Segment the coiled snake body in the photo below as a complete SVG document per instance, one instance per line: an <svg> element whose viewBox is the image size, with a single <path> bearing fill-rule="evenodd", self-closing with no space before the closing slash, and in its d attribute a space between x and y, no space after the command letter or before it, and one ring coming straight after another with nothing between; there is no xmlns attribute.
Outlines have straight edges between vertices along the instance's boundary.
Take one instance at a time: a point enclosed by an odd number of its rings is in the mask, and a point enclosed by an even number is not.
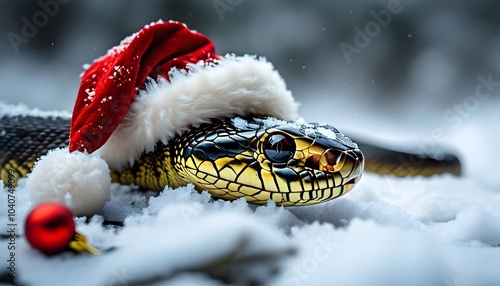
<svg viewBox="0 0 500 286"><path fill-rule="evenodd" d="M417 158L413 154L397 152L364 144L358 146L331 126L312 123L284 121L269 117L236 117L214 120L176 136L166 144L158 143L153 152L145 153L133 164L123 170L112 170L111 177L114 182L160 191L169 186L173 188L191 183L199 190L207 190L213 197L232 200L243 197L250 203L265 204L271 199L280 205L290 206L309 205L331 200L348 192L359 181L365 166L370 171L401 176L412 175L429 175L447 172L460 175L460 163L454 155L446 155L442 158L418 157L418 164L402 167L402 161ZM70 119L62 118L23 116L3 116L0 120L0 178L6 183L10 171L14 171L17 178L28 175L37 158L54 148L68 146Z"/></svg>

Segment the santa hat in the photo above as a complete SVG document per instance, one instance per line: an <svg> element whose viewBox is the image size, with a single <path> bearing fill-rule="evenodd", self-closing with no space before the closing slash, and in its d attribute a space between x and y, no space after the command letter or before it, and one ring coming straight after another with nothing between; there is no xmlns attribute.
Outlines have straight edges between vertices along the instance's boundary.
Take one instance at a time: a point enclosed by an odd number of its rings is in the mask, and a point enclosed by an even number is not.
<svg viewBox="0 0 500 286"><path fill-rule="evenodd" d="M108 51L106 55L94 61L82 75L82 79L72 116L69 145L67 149L52 150L38 161L28 179L27 185L32 203L47 201L57 201L66 204L76 216L94 214L100 211L109 198L110 180L109 169L120 170L140 157L142 153L152 151L159 140L165 144L177 133L215 118L250 114L274 116L283 119L293 119L297 117L297 105L281 77L271 64L263 58L248 55L240 57L232 55L221 57L216 54L211 40L203 35L189 29L182 23L170 21L153 23L144 27L141 31L123 40L121 44Z"/></svg>

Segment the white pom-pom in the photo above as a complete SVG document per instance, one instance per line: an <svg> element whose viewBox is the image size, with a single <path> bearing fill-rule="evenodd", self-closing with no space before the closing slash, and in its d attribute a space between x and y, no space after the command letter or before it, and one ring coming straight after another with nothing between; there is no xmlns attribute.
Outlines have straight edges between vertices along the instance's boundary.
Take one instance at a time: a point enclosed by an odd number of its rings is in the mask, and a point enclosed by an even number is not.
<svg viewBox="0 0 500 286"><path fill-rule="evenodd" d="M54 149L37 161L33 170L28 176L27 185L29 192L29 198L33 204L50 201L59 202L64 204L72 211L75 216L91 216L99 212L104 206L110 195L110 190L111 182L109 169L107 163L102 159L97 156L77 151L70 153L67 148L64 149Z"/></svg>

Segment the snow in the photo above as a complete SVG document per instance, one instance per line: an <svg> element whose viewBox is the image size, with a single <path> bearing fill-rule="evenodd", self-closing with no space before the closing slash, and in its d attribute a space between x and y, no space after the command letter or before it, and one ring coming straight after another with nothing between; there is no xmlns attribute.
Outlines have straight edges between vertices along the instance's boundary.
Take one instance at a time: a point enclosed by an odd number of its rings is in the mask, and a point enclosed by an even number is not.
<svg viewBox="0 0 500 286"><path fill-rule="evenodd" d="M57 117L70 118L72 113L65 111L51 111L41 110L37 108L31 108L24 104L15 104L17 105L6 104L0 100L0 115L7 115L11 116L24 115L34 116L47 117Z"/></svg>
<svg viewBox="0 0 500 286"><path fill-rule="evenodd" d="M91 244L102 251L101 256L64 254L48 258L27 245L23 235L22 226L30 206L25 179L20 179L15 193L17 231L21 236L16 239L16 270L19 283L30 285L222 285L226 282L242 285L256 283L267 285L321 285L334 283L340 285L500 285L500 246L500 186L494 176L495 168L487 168L489 161L499 157L500 151L488 147L498 138L496 132L478 132L478 124L485 130L495 130L495 120L489 120L496 111L493 104L450 136L451 140L459 137L459 149L473 145L482 147L471 152L463 152L466 173L461 178L448 175L426 178L397 178L366 173L353 191L341 198L327 203L305 207L278 208L271 202L265 206L253 206L240 199L233 202L214 200L205 192L197 193L191 185L173 190L167 187L159 196L152 192L141 192L132 187L113 184L111 188L111 199L101 212L88 222L83 218L76 218L77 230L87 236ZM7 232L7 204L1 203L0 208L0 233ZM101 226L104 219L126 222L123 228ZM7 250L7 240L1 239L0 249ZM0 202L7 202L6 192L1 192ZM4 272L6 260L2 259L1 268ZM483 167L482 172L469 167ZM491 180L482 180L487 174Z"/></svg>

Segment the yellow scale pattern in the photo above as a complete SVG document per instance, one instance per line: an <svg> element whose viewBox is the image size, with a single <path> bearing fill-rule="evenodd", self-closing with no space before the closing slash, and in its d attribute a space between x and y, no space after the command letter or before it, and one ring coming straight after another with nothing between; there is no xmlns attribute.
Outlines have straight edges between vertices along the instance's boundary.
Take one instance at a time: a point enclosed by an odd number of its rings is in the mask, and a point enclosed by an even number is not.
<svg viewBox="0 0 500 286"><path fill-rule="evenodd" d="M130 167L123 170L111 172L111 178L113 182L117 182L126 185L136 185L142 188L158 191L162 191L167 186L174 188L187 184L177 173L172 167L170 150L169 146L161 143L158 143L154 151L145 154Z"/></svg>
<svg viewBox="0 0 500 286"><path fill-rule="evenodd" d="M206 190L217 198L232 200L243 197L250 203L259 204L266 204L270 199L281 205L300 205L313 204L334 198L350 190L351 186L342 186L342 178L340 174L334 174L331 184L324 180L310 180L309 184L301 180L288 180L280 177L273 171L273 167L264 154L263 143L269 134L265 134L258 139L257 148L254 152L244 151L233 156L220 156L215 160L206 160L206 158L199 158L192 154L186 157L183 150L187 147L180 144L174 149L182 150L180 154L174 155L175 167L181 175L185 181L193 182L198 190ZM293 159L298 162L297 167L303 169L305 160L314 154L321 155L325 149L299 137L295 137L296 151ZM259 162L260 168L252 168L246 163L254 159ZM275 130L269 130L270 134ZM190 139L196 141L196 137Z"/></svg>
<svg viewBox="0 0 500 286"><path fill-rule="evenodd" d="M23 163L25 164L18 164L15 159L11 159L4 164L0 170L0 180L4 181L4 185L5 185L10 181L11 186L16 187L17 187L17 183L19 178L22 178L26 176L31 170L34 164L34 161ZM14 180L8 180L10 176L14 176ZM15 172L10 172L13 171Z"/></svg>

